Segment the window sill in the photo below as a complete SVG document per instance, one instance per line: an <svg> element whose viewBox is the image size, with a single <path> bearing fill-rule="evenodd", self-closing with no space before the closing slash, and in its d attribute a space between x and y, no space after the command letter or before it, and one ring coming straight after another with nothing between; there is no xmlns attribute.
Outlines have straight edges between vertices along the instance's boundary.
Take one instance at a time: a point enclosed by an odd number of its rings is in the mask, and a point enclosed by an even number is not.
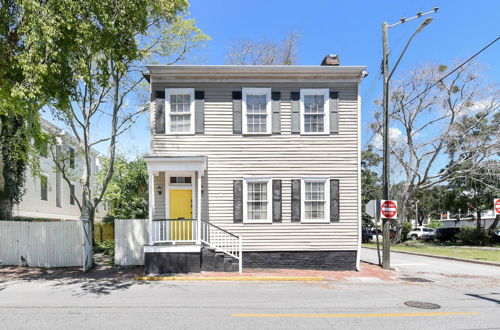
<svg viewBox="0 0 500 330"><path fill-rule="evenodd" d="M305 220L301 220L301 223L306 224L325 224L330 223L330 220L326 219L327 220L307 220L303 219Z"/></svg>
<svg viewBox="0 0 500 330"><path fill-rule="evenodd" d="M330 133L326 133L322 132L315 133L301 132L300 135L309 136L327 136L331 135Z"/></svg>
<svg viewBox="0 0 500 330"><path fill-rule="evenodd" d="M181 133L172 133L156 134L156 135L173 136L188 136L195 135L195 132L185 132Z"/></svg>
<svg viewBox="0 0 500 330"><path fill-rule="evenodd" d="M244 219L243 222L245 224L272 224L272 220L248 220Z"/></svg>

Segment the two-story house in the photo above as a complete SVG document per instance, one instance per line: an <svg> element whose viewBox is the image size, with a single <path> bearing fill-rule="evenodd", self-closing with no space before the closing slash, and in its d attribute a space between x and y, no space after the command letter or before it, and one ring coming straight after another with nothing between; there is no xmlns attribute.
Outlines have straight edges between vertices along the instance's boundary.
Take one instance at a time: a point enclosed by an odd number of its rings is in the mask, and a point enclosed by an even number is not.
<svg viewBox="0 0 500 330"><path fill-rule="evenodd" d="M362 66L237 66L227 65L205 66L160 66L148 66L145 75L151 86L151 153L146 159L150 184L149 242L144 248L146 273L194 272L202 270L235 270L238 261L246 267L260 267L352 270L359 267L361 213L360 208L360 108L359 85L366 72ZM225 264L217 263L217 258L226 260Z"/></svg>
<svg viewBox="0 0 500 330"><path fill-rule="evenodd" d="M78 153L78 142L75 137L65 132L55 125L44 119L40 119L42 130L50 135L57 136L55 145L47 146L40 153L40 173L34 174L32 170L27 170L22 201L13 207L13 216L34 218L76 220L80 219L80 211L73 195L81 197L82 193L81 179L83 172L81 165L83 160ZM95 183L94 175L101 169L101 157L97 150L92 149L90 168L92 179ZM57 154L64 155L68 175L70 175L71 183L69 184L64 179L62 173L58 171L54 159ZM97 221L106 213L105 205L101 204L96 214Z"/></svg>

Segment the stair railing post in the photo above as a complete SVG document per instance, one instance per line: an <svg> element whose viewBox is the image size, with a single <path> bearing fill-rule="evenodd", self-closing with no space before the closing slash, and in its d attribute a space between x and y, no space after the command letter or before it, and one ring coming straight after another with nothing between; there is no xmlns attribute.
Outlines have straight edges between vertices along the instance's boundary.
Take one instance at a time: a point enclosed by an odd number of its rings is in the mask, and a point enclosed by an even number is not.
<svg viewBox="0 0 500 330"><path fill-rule="evenodd" d="M239 273L242 273L242 236L239 236Z"/></svg>

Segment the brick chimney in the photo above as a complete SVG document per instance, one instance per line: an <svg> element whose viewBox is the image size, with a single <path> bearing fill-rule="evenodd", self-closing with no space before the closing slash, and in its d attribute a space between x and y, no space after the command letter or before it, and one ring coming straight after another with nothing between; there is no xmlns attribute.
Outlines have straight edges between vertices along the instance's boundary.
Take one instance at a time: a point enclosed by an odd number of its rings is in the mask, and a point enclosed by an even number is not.
<svg viewBox="0 0 500 330"><path fill-rule="evenodd" d="M339 56L336 54L328 54L330 55L325 56L321 64L321 66L339 66Z"/></svg>

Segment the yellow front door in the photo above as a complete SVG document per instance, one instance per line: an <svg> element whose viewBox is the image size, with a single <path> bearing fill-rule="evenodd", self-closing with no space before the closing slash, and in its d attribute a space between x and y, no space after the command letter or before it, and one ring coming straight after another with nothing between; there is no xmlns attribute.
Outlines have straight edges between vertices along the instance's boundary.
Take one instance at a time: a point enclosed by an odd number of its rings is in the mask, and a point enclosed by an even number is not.
<svg viewBox="0 0 500 330"><path fill-rule="evenodd" d="M192 219L192 190L180 189L171 189L169 192L169 205L170 219ZM193 225L191 220L182 221L170 221L170 240L192 240L193 235L192 234Z"/></svg>

